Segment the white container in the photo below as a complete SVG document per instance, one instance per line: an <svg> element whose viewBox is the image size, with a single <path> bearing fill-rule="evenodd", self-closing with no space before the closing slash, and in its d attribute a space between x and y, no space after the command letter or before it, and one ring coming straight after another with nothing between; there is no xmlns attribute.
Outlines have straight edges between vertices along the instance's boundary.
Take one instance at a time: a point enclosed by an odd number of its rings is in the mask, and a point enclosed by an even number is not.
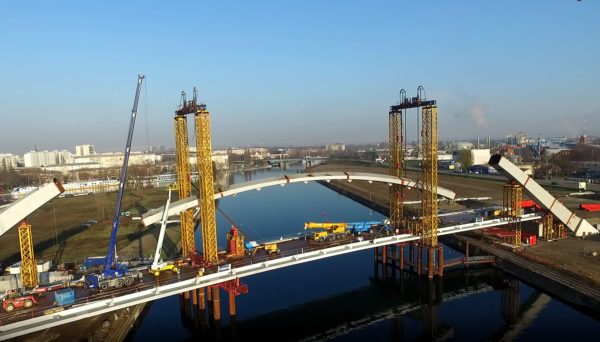
<svg viewBox="0 0 600 342"><path fill-rule="evenodd" d="M52 265L52 261L51 260L47 260L45 261L38 261L37 264L37 271L40 272L45 272L49 271L49 270Z"/></svg>
<svg viewBox="0 0 600 342"><path fill-rule="evenodd" d="M20 261L14 264L9 267L9 273L12 275L17 275L21 273L21 267L20 269L21 263Z"/></svg>
<svg viewBox="0 0 600 342"><path fill-rule="evenodd" d="M73 275L63 271L59 271L55 272L49 272L49 282L51 283L68 281L73 279Z"/></svg>
<svg viewBox="0 0 600 342"><path fill-rule="evenodd" d="M6 276L0 276L0 292L4 292L10 290L18 288L17 277L13 275L10 275Z"/></svg>

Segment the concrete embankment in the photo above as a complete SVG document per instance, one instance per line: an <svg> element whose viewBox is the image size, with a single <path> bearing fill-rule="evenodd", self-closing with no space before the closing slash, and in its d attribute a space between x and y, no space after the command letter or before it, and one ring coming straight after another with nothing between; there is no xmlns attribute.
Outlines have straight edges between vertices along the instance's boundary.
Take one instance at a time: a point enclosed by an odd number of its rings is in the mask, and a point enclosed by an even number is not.
<svg viewBox="0 0 600 342"><path fill-rule="evenodd" d="M468 241L470 245L499 258L499 260L495 265L504 271L573 305L592 311L597 315L600 314L600 290L590 282L565 273L548 266L530 260L516 253L500 248L494 246L475 238L461 235L453 237L463 243Z"/></svg>

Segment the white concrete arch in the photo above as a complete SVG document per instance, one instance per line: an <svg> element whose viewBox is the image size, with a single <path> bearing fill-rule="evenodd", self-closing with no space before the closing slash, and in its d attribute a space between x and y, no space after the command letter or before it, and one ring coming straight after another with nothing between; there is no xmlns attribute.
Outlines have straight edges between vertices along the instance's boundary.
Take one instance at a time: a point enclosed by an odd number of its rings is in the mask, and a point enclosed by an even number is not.
<svg viewBox="0 0 600 342"><path fill-rule="evenodd" d="M268 187L278 185L282 186L293 183L307 183L310 181L318 181L345 180L350 182L354 180L373 182L382 182L390 185L397 184L404 187L422 189L422 184L406 178L401 178L389 175L369 173L341 172L321 172L319 173L306 173L259 179L255 181L246 182L232 185L229 189L218 189L214 196L215 199L221 198L252 190L258 190ZM168 215L176 215L185 210L199 206L198 199L194 196L171 203ZM149 211L142 216L144 225L148 226L154 223L159 222L162 216L163 208L161 207ZM438 196L450 199L455 199L455 192L439 186L437 190Z"/></svg>

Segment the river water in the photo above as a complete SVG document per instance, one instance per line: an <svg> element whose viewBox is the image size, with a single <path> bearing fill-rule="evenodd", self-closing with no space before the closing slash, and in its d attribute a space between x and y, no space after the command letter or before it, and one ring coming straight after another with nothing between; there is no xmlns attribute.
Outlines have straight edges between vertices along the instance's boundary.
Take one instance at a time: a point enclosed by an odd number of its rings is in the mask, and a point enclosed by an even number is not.
<svg viewBox="0 0 600 342"><path fill-rule="evenodd" d="M237 316L233 322L229 319L227 293L221 292L222 319L219 327L202 325L198 327L181 318L178 296L158 300L151 305L131 336L132 341L242 340L280 341L305 340L363 341L368 340L420 340L443 339L462 341L503 340L597 340L600 332L600 320L576 309L492 267L447 272L442 280L430 281L405 274L401 279L378 281L374 274L373 251L357 252L260 274L241 279L249 288L249 293L237 297ZM383 219L382 215L314 182L266 188L218 200L218 206L240 226L246 235L246 241L257 240L302 232L306 221L362 221ZM237 183L282 174L280 168L243 174L231 174L226 181ZM231 224L217 211L218 236L220 249L225 246L225 235ZM445 258L450 259L462 255L446 247ZM300 172L300 167L284 170L286 174ZM196 241L202 241L197 231Z"/></svg>

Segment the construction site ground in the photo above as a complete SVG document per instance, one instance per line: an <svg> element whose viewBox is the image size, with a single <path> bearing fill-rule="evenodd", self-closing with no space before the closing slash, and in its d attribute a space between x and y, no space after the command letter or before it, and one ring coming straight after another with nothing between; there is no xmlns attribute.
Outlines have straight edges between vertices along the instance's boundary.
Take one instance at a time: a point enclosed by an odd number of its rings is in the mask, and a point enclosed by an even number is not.
<svg viewBox="0 0 600 342"><path fill-rule="evenodd" d="M591 238L583 239L571 237L550 242L539 239L536 246L526 247L521 250L522 255L541 263L586 279L600 286L600 237L596 236ZM479 201L469 201L452 203L444 201L440 203L439 208L448 211L457 211L469 208L502 204L502 186L508 181L502 177L490 177L486 179L461 175L439 174L439 185L456 192L456 198L491 197L491 200ZM346 181L335 181L335 185L353 194L385 207L389 207L389 186L385 184L379 184L355 181L350 183ZM545 187L550 193L556 197L578 216L583 217L595 225L600 223L600 213L585 212L578 209L579 203L600 203L599 201L571 195L578 190L563 187L557 188ZM305 172L324 172L331 171L364 172L388 174L388 168L381 165L356 162L332 161L311 168ZM410 190L406 192L405 202L418 200L418 190ZM411 179L416 180L420 177L418 171L408 171L406 176ZM537 225L528 225L524 229L536 232ZM408 205L414 211L418 211L419 205ZM524 200L528 197L524 194Z"/></svg>

